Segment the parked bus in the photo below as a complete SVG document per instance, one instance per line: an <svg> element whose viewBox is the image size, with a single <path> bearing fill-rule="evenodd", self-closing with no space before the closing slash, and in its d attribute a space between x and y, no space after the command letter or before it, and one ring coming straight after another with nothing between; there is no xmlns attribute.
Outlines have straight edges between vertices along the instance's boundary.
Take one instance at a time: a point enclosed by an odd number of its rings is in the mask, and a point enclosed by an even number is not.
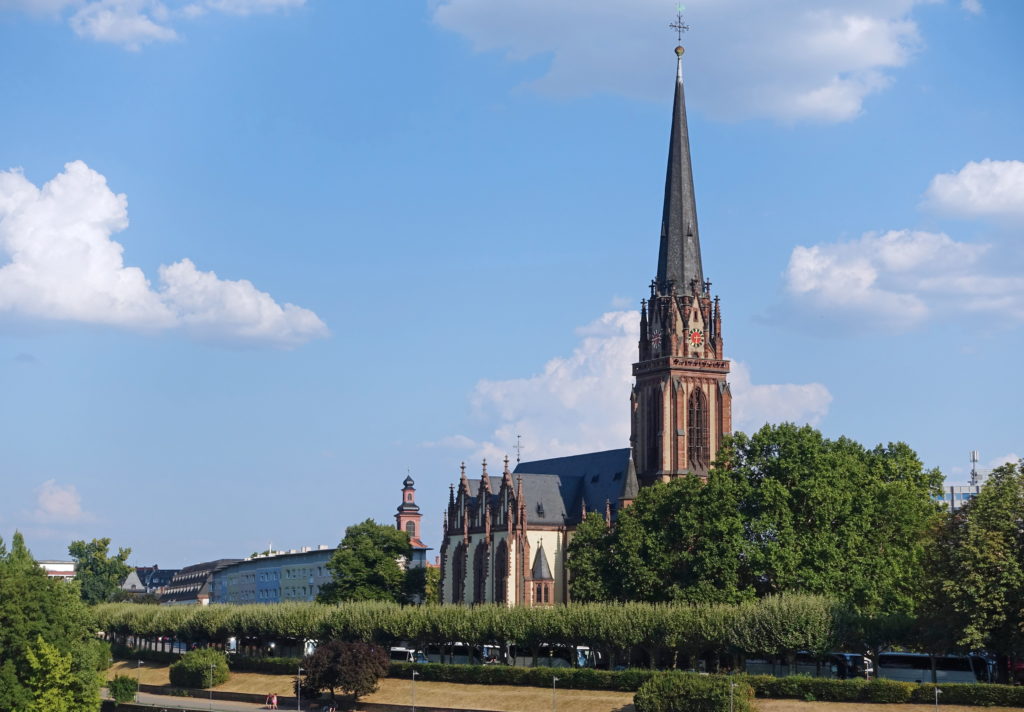
<svg viewBox="0 0 1024 712"><path fill-rule="evenodd" d="M435 645L428 646L425 653L428 662L437 663L443 662L450 664L477 664L482 662L478 651L473 651L467 643L455 643L454 644L441 646Z"/></svg>
<svg viewBox="0 0 1024 712"><path fill-rule="evenodd" d="M420 651L405 647L391 647L389 653L390 660L396 662L423 663L427 663L431 661Z"/></svg>
<svg viewBox="0 0 1024 712"><path fill-rule="evenodd" d="M827 654L824 659L817 658L805 651L797 652L794 666L790 666L787 661L779 659L749 659L745 661L745 670L748 674L767 675L778 677L797 675L838 679L851 679L872 677L873 667L870 659L861 654L836 652Z"/></svg>
<svg viewBox="0 0 1024 712"><path fill-rule="evenodd" d="M978 655L962 656L931 656L921 653L888 652L879 654L878 663L878 677L901 681L923 683L975 683L990 680L989 665L985 659Z"/></svg>
<svg viewBox="0 0 1024 712"><path fill-rule="evenodd" d="M593 668L597 666L599 656L587 646L565 647L546 644L541 644L536 660L536 667L567 668L573 667L586 668ZM534 659L531 651L527 649L519 649L513 644L509 649L509 663L518 667L534 667Z"/></svg>

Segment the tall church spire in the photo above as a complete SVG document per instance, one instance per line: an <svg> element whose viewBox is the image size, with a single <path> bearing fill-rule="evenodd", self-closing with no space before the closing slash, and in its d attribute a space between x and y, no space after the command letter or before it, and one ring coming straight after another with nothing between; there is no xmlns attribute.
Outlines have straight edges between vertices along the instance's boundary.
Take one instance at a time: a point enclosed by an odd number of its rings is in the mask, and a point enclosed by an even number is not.
<svg viewBox="0 0 1024 712"><path fill-rule="evenodd" d="M699 291L703 292L703 278L692 171L682 72L683 47L679 46L675 49L677 56L677 71L666 182L657 276L656 281L658 290L665 294L673 281L679 292L691 294L691 285L697 283Z"/></svg>

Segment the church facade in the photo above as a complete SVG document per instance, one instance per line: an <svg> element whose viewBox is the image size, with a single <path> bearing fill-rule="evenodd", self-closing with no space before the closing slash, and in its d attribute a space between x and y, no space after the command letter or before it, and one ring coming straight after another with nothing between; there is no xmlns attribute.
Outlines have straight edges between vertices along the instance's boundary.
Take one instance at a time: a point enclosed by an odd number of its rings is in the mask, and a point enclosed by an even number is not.
<svg viewBox="0 0 1024 712"><path fill-rule="evenodd" d="M566 550L577 525L591 512L601 513L610 527L619 512L632 503L640 487L682 476L705 477L724 436L731 432L731 395L728 383L729 363L723 356L722 319L718 297L713 297L702 268L682 71L683 47L676 47L677 69L657 273L641 306L638 361L632 366L631 425L629 448L520 463L511 471L506 457L501 475L491 476L484 461L480 477L469 478L463 465L458 485L451 486L441 549L442 581L441 599L445 603L544 606L569 602L570 596Z"/></svg>

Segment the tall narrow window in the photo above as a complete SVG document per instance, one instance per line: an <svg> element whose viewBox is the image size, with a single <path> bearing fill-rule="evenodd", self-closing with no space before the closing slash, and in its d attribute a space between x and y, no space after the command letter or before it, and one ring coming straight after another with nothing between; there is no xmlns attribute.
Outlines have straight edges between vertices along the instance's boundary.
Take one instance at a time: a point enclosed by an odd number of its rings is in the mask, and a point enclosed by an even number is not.
<svg viewBox="0 0 1024 712"><path fill-rule="evenodd" d="M460 543L454 550L452 564L452 603L462 603L464 600L464 594L466 567L466 548L464 544Z"/></svg>
<svg viewBox="0 0 1024 712"><path fill-rule="evenodd" d="M406 524L406 531L410 538L415 538L416 534L415 527L415 523L412 521L408 521Z"/></svg>
<svg viewBox="0 0 1024 712"><path fill-rule="evenodd" d="M484 603L486 599L487 565L487 546L482 542L478 544L474 553L473 570L474 584L473 599L473 603Z"/></svg>
<svg viewBox="0 0 1024 712"><path fill-rule="evenodd" d="M655 387L648 390L648 396L646 406L647 413L646 424L646 470L653 473L662 470L661 443L662 417L663 408L660 389Z"/></svg>
<svg viewBox="0 0 1024 712"><path fill-rule="evenodd" d="M493 567L494 575L494 601L501 604L507 604L508 552L507 541L503 539L497 548Z"/></svg>
<svg viewBox="0 0 1024 712"><path fill-rule="evenodd" d="M702 389L698 388L694 389L689 399L688 406L688 439L687 446L689 463L691 468L703 471L707 469L709 462L708 424L708 412L707 401Z"/></svg>

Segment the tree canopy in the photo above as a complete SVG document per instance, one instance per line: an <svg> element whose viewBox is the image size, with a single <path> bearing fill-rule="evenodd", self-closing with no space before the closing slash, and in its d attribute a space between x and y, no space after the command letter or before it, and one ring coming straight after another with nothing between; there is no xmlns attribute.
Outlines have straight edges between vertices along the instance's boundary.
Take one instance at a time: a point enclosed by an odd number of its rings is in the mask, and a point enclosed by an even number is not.
<svg viewBox="0 0 1024 712"><path fill-rule="evenodd" d="M392 526L382 525L368 519L362 523L349 526L338 548L327 565L334 579L322 587L317 600L326 603L361 600L373 600L405 602L407 594L406 573L399 561L403 558L407 561L411 556L410 540L407 533Z"/></svg>
<svg viewBox="0 0 1024 712"><path fill-rule="evenodd" d="M786 592L824 594L842 601L860 613L914 611L920 594L921 569L930 530L942 514L932 498L942 483L938 470L926 470L911 448L900 442L868 449L847 438L831 440L809 426L767 425L752 436L739 433L727 439L706 481L690 476L642 489L632 506L621 512L614 528L608 529L594 516L580 526L568 550L573 600L732 602Z"/></svg>
<svg viewBox="0 0 1024 712"><path fill-rule="evenodd" d="M132 571L132 567L126 563L131 552L131 548L119 548L117 555L109 556L110 538L101 538L87 542L80 540L72 542L68 548L69 554L76 562L75 577L79 583L83 600L90 605L113 600L123 582Z"/></svg>
<svg viewBox="0 0 1024 712"><path fill-rule="evenodd" d="M930 641L934 647L949 645L970 649L986 648L999 654L1002 659L999 673L1005 677L1007 657L1024 657L1024 463L1006 465L993 471L977 496L952 515L938 528L937 543L928 562L931 598L928 604L933 624L928 627L937 638Z"/></svg>
<svg viewBox="0 0 1024 712"><path fill-rule="evenodd" d="M86 712L99 709L100 670L107 667L110 652L91 635L91 617L80 597L77 583L50 579L35 562L20 533L15 533L9 553L0 542L0 710L14 710L18 712L53 711Z"/></svg>

